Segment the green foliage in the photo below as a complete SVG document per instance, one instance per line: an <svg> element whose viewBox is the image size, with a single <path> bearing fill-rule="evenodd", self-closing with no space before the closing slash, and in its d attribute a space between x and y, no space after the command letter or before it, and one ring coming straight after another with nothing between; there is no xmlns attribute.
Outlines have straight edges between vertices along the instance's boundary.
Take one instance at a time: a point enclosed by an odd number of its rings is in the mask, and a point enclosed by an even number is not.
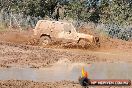
<svg viewBox="0 0 132 88"><path fill-rule="evenodd" d="M80 3L80 1L76 0L78 1L71 1L68 6L68 11L67 12L69 17L70 17L77 20L82 19L82 17L84 17L86 13L84 10L85 10L84 7L85 9L84 3Z"/></svg>
<svg viewBox="0 0 132 88"><path fill-rule="evenodd" d="M97 22L99 19L98 20L99 16L98 12L96 9L95 12L90 12L90 9L95 8L96 8L96 7L95 3L92 3L92 1L98 2L96 1L98 0L91 0L91 4L89 1L83 0L71 0L69 3L67 12L69 17L70 17L76 20L80 20L85 22L94 21L92 22Z"/></svg>
<svg viewBox="0 0 132 88"><path fill-rule="evenodd" d="M132 3L128 2L125 1L127 0L112 0L111 2L107 2L110 0L103 0L101 4L101 8L102 16L101 21L104 23L115 23L121 25L128 25L132 24Z"/></svg>
<svg viewBox="0 0 132 88"><path fill-rule="evenodd" d="M115 23L124 25L128 25L132 24L132 4L131 0L0 0L0 10L5 9L3 10L15 13L23 13L24 15L37 16L35 17L39 16L43 17L48 16L51 18L52 17L54 12L57 7L57 4L60 3L61 7L65 8L63 9L64 12L60 12L60 16L68 17L78 21L80 20L85 22L92 21L96 23L100 22L105 23ZM92 8L95 11L90 12ZM63 20L63 17L62 18Z"/></svg>

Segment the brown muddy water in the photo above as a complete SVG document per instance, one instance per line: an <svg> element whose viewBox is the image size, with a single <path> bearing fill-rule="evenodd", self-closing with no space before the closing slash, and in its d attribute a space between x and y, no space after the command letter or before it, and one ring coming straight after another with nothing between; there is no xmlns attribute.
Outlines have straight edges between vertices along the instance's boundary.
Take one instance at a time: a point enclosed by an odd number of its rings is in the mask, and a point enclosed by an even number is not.
<svg viewBox="0 0 132 88"><path fill-rule="evenodd" d="M103 63L97 63L86 65L88 64L78 63L72 63L68 61L63 61L52 65L51 67L35 69L36 68L20 67L2 68L0 70L0 80L28 80L40 82L49 82L65 80L69 81L77 81L79 76L81 76L81 69L84 65L85 70L88 71L89 77L91 79L131 79L132 81L132 64L120 63L116 64L112 63L111 64Z"/></svg>

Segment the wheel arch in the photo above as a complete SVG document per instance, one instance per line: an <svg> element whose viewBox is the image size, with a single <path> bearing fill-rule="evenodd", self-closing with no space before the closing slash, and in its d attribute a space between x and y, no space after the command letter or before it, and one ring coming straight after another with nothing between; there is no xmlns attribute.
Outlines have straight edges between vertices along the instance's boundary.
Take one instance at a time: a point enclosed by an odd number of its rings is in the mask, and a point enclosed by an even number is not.
<svg viewBox="0 0 132 88"><path fill-rule="evenodd" d="M44 36L48 36L51 40L51 36L47 34L41 34L40 38Z"/></svg>
<svg viewBox="0 0 132 88"><path fill-rule="evenodd" d="M78 38L80 39L76 42L79 43L80 40L89 41L88 39L84 38Z"/></svg>

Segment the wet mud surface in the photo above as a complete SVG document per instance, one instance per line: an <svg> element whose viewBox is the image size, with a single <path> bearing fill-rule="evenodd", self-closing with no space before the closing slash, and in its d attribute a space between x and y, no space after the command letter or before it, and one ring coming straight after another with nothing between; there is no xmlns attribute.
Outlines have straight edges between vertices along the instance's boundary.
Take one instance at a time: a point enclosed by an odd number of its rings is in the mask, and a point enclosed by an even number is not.
<svg viewBox="0 0 132 88"><path fill-rule="evenodd" d="M89 79L93 79L91 80L98 79L104 80L109 79L131 79L132 81L132 71L129 69L132 69L132 64L107 64L103 63L97 64L99 63L94 64L90 64L78 63L72 63L66 60L62 60L64 61L60 61L54 64L50 67L42 68L38 69L26 67L19 67L3 68L0 69L0 80L28 80L38 82L51 82L62 81L62 80L78 82L78 77L81 76L81 70L83 66L87 72L88 70L88 75Z"/></svg>

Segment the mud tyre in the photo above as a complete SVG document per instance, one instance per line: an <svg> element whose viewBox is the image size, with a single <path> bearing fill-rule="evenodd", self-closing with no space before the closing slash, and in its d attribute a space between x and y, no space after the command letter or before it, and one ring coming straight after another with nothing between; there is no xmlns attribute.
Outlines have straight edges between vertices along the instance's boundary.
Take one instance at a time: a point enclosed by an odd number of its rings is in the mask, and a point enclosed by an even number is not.
<svg viewBox="0 0 132 88"><path fill-rule="evenodd" d="M42 36L39 41L39 45L42 46L47 46L51 44L51 38L48 36Z"/></svg>
<svg viewBox="0 0 132 88"><path fill-rule="evenodd" d="M89 47L90 46L90 42L84 39L80 39L78 42L79 49L80 48L81 48L85 49Z"/></svg>

